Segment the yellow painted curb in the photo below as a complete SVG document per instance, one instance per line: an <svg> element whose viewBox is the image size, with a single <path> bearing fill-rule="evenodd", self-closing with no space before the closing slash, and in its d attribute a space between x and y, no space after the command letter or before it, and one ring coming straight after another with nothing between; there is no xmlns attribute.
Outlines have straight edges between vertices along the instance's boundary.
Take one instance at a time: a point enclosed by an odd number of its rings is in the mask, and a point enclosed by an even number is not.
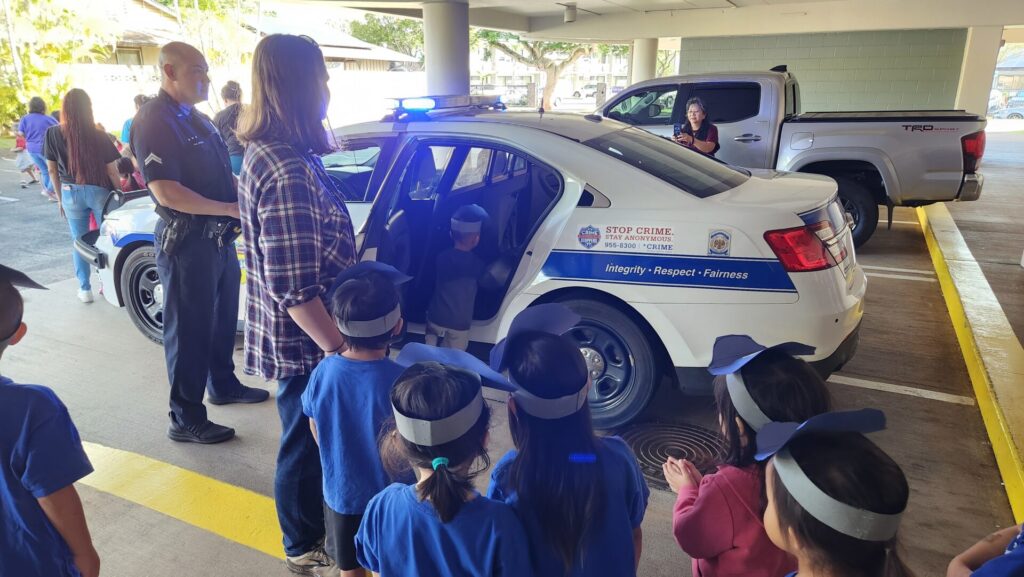
<svg viewBox="0 0 1024 577"><path fill-rule="evenodd" d="M282 533L279 528L274 499L167 463L141 455L84 441L85 449L96 471L81 480L82 484L137 504L274 557L283 559Z"/></svg>
<svg viewBox="0 0 1024 577"><path fill-rule="evenodd" d="M916 209L947 308L966 364L979 407L992 447L1014 517L1018 523L1024 521L1024 462L1022 462L1021 449L1015 442L1012 430L986 365L982 349L964 307L964 300L958 289L926 209L921 207ZM1014 407L1015 411L1024 411L1024 407ZM932 205L948 211L943 205ZM1016 427L1024 427L1023 423L1016 423Z"/></svg>

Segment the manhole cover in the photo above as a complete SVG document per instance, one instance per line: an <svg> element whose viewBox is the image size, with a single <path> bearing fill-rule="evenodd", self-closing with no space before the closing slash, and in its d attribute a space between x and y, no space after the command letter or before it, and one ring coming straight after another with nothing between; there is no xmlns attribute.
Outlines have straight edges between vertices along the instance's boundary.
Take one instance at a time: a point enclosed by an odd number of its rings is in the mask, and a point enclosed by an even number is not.
<svg viewBox="0 0 1024 577"><path fill-rule="evenodd" d="M631 426L619 434L629 444L637 458L643 474L651 487L667 490L668 486L664 478L662 466L668 457L688 459L705 475L724 459L723 439L715 432L698 426L686 424L642 423Z"/></svg>

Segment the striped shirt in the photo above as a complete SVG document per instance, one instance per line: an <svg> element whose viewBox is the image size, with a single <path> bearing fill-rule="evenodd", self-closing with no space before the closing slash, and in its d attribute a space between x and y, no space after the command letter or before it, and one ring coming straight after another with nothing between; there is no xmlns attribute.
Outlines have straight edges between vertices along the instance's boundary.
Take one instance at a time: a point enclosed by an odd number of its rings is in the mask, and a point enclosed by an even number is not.
<svg viewBox="0 0 1024 577"><path fill-rule="evenodd" d="M303 157L292 146L282 143L249 143L239 179L239 201L245 247L247 305L245 335L245 372L270 380L310 374L323 356L321 349L289 316L287 309L319 297L340 272L355 263L354 232L348 212L341 200L334 201L324 182L327 176L318 157Z"/></svg>

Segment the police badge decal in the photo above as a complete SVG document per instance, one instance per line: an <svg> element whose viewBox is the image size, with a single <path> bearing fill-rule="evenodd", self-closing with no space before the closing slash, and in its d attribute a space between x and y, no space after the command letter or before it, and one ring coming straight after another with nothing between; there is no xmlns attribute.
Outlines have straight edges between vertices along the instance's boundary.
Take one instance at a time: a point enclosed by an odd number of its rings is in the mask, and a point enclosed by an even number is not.
<svg viewBox="0 0 1024 577"><path fill-rule="evenodd" d="M601 234L599 229L591 225L589 225L581 228L577 236L579 244L588 249L592 249L600 243L601 239Z"/></svg>
<svg viewBox="0 0 1024 577"><path fill-rule="evenodd" d="M708 256L729 256L731 249L731 235L728 231L722 230L710 230L708 240Z"/></svg>

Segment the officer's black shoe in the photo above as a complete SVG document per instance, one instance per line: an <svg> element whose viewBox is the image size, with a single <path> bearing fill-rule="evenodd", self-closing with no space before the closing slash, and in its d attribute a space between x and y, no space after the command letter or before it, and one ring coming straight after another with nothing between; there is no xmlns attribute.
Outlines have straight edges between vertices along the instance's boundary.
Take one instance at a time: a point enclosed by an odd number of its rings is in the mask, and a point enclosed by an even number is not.
<svg viewBox="0 0 1024 577"><path fill-rule="evenodd" d="M228 396L222 397L218 397L211 394L206 398L210 403L216 405L221 405L239 403L248 404L259 403L265 401L269 398L269 391L262 389L241 385L241 389L237 392Z"/></svg>
<svg viewBox="0 0 1024 577"><path fill-rule="evenodd" d="M189 442L203 444L214 444L226 441L234 437L235 433L234 429L216 424L208 420L200 425L180 425L175 417L171 412L171 422L167 434L170 439L179 442Z"/></svg>

